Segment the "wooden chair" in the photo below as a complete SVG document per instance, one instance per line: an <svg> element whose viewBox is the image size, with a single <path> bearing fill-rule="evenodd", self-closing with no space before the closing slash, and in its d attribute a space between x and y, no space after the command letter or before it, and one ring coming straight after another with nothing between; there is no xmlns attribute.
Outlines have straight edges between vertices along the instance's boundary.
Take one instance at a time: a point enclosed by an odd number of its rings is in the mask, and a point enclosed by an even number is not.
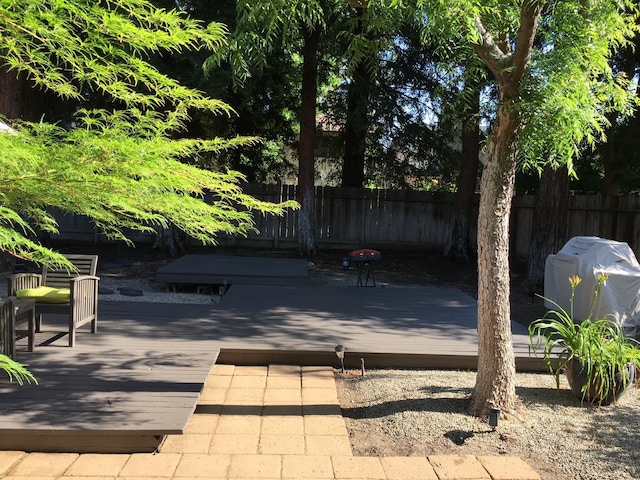
<svg viewBox="0 0 640 480"><path fill-rule="evenodd" d="M98 302L98 285L99 277L96 276L98 255L90 255L68 254L64 256L77 268L76 272L69 272L65 269L53 270L44 266L41 274L26 273L10 276L8 284L10 296L16 296L20 290L42 287L68 288L70 292L69 299L66 303L48 303L41 301L36 297L35 310L36 323L35 328L38 333L41 329L43 314L69 314L69 346L73 347L75 343L75 333L78 328L87 323L91 322L91 332L96 334L98 318L97 310Z"/></svg>
<svg viewBox="0 0 640 480"><path fill-rule="evenodd" d="M17 325L27 322L27 329L25 333L28 338L28 351L33 352L35 336L35 302L32 300L22 300L10 297L0 301L0 353L12 358L15 356L15 341L18 333L23 333L23 331L17 329Z"/></svg>

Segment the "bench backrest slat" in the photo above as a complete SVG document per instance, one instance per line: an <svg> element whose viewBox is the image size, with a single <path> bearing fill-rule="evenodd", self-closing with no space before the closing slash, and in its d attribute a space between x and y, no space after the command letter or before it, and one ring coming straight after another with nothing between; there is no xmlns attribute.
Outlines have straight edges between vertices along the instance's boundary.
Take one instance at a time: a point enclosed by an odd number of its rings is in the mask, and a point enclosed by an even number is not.
<svg viewBox="0 0 640 480"><path fill-rule="evenodd" d="M79 275L96 275L98 255L88 255L70 254L64 256L76 267L77 271L70 272L65 269L51 269L45 266L42 272L42 284L46 286L62 288L68 288L70 279Z"/></svg>

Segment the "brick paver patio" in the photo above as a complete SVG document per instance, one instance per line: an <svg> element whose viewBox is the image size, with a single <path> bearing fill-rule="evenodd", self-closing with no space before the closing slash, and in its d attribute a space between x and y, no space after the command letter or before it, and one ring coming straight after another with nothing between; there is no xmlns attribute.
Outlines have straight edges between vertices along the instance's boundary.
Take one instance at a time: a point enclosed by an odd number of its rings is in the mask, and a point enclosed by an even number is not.
<svg viewBox="0 0 640 480"><path fill-rule="evenodd" d="M439 455L427 457L353 457L346 427L339 408L333 371L330 367L305 367L274 365L267 367L236 367L229 365L214 365L202 391L197 409L183 435L168 436L157 454L90 454L30 453L7 451L0 452L0 478L9 479L134 479L260 479L431 480L465 480L470 479L505 480L539 480L540 476L526 463L515 457L486 457Z"/></svg>

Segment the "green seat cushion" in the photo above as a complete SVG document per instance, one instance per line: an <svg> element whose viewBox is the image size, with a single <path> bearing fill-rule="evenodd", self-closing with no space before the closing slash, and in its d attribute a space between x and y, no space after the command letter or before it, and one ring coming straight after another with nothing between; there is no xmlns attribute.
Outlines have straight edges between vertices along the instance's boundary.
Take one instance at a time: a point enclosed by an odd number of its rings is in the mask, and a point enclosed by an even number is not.
<svg viewBox="0 0 640 480"><path fill-rule="evenodd" d="M33 299L37 302L46 303L70 303L70 289L66 288L58 288L43 286L35 288L17 290L16 295L17 298L28 299Z"/></svg>

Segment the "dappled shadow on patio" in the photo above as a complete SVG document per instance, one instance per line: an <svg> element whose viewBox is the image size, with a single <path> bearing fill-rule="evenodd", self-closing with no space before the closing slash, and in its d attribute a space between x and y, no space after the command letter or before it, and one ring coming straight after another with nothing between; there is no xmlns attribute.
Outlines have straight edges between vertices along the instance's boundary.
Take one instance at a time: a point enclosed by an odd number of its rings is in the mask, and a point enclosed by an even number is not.
<svg viewBox="0 0 640 480"><path fill-rule="evenodd" d="M195 407L199 392L221 349L240 350L332 352L336 344L344 344L349 352L368 352L372 354L466 356L476 356L476 301L458 289L435 287L403 288L305 287L235 285L219 303L201 304L172 304L133 302L100 302L98 333L92 335L87 327L79 330L75 347L69 349L65 336L66 318L57 316L45 317L43 331L37 334L35 352L27 353L25 339L18 342L18 360L29 365L41 384L21 387L0 382L0 407L3 411L0 427L2 437L19 432L97 432L101 435L144 434L149 438L182 431ZM516 350L529 353L521 331L516 337Z"/></svg>

